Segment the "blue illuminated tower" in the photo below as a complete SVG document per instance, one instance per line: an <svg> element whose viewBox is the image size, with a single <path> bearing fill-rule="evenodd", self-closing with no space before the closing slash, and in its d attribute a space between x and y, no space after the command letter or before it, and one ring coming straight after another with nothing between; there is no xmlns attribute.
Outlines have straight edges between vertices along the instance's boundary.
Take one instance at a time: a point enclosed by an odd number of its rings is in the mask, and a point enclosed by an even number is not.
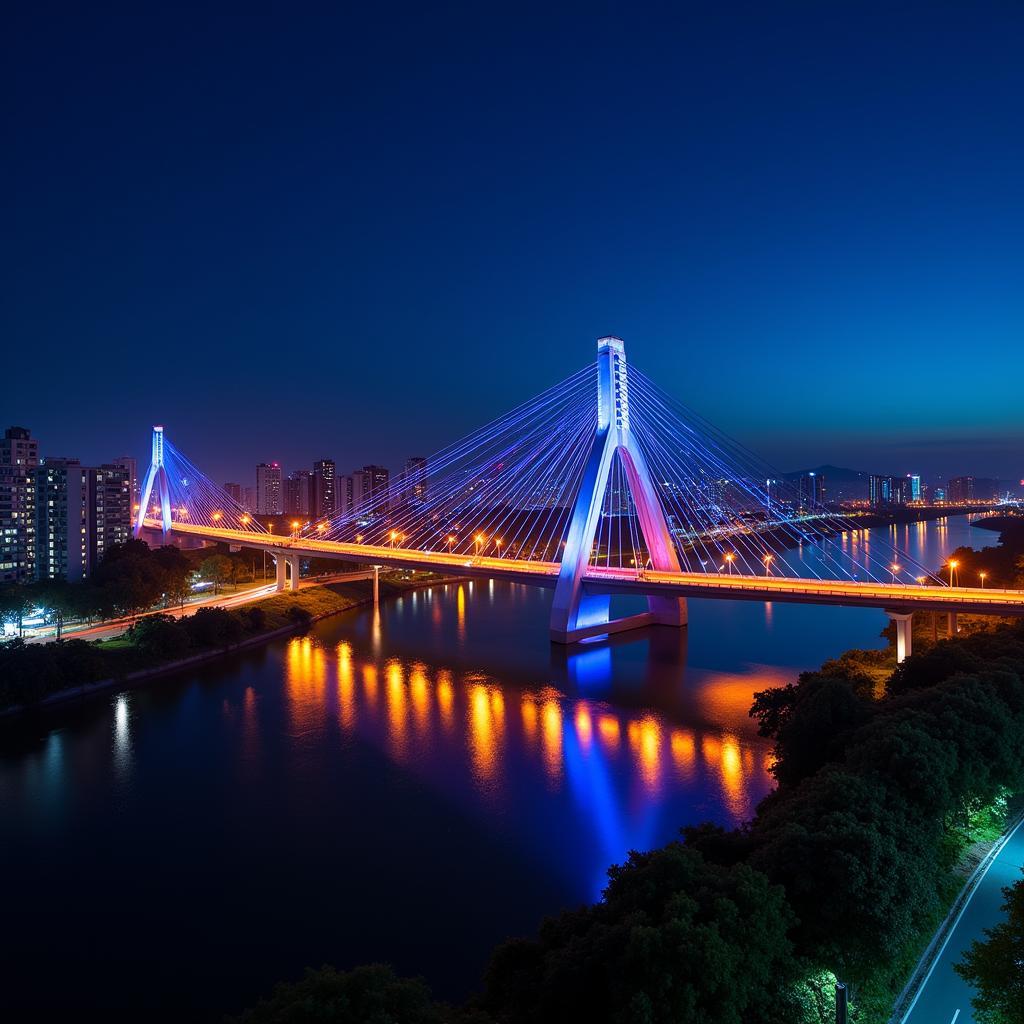
<svg viewBox="0 0 1024 1024"><path fill-rule="evenodd" d="M165 539L171 527L171 514L170 493L164 459L164 442L163 425L154 425L152 433L152 448L151 463L145 478L135 525L134 533L137 538L141 534L148 511L153 490L155 485L160 504L162 529Z"/></svg>
<svg viewBox="0 0 1024 1024"><path fill-rule="evenodd" d="M598 415L596 431L584 468L581 485L573 508L552 607L551 636L555 642L571 643L594 636L650 624L685 626L687 619L685 598L648 597L648 612L614 621L609 620L610 597L593 582L583 583L590 559L613 459L618 453L654 570L680 572L678 556L644 457L630 430L628 374L623 340L612 336L598 339Z"/></svg>

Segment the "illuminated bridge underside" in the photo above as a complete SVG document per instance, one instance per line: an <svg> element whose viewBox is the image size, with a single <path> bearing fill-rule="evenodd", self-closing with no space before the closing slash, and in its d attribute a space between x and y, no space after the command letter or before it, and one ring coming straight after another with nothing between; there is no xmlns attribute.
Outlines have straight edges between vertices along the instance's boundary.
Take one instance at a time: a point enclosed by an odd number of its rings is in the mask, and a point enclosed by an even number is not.
<svg viewBox="0 0 1024 1024"><path fill-rule="evenodd" d="M1024 591L919 585L882 584L783 577L762 577L723 574L651 571L590 566L583 577L583 589L603 593L733 600L776 601L794 603L866 607L894 610L981 614L1024 617ZM169 533L306 558L333 558L359 564L373 564L472 578L491 578L555 589L562 563L463 555L308 539L273 538L263 533L172 522ZM145 528L162 532L161 519L146 517ZM610 631L607 626L594 635Z"/></svg>

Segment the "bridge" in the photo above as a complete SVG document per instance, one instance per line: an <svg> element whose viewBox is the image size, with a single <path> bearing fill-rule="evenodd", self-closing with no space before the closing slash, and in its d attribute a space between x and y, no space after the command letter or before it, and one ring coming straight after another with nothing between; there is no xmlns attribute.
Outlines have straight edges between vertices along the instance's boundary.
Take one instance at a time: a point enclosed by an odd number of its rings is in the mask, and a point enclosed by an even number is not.
<svg viewBox="0 0 1024 1024"><path fill-rule="evenodd" d="M949 614L952 629L957 613L1024 616L1024 591L958 586L953 563L948 582L825 503L810 479L792 485L628 365L622 340L599 338L597 362L439 453L393 483L371 490L356 507L329 517L293 521L290 535L275 534L234 502L154 428L151 459L136 520L136 531L267 551L277 562L277 588L297 587L301 560L313 558L505 580L553 589L551 638L558 643L574 643L646 625L686 626L688 598L771 601L881 608L896 622L898 661L911 652L911 619L915 610ZM614 620L609 611L613 594L645 597L648 610Z"/></svg>

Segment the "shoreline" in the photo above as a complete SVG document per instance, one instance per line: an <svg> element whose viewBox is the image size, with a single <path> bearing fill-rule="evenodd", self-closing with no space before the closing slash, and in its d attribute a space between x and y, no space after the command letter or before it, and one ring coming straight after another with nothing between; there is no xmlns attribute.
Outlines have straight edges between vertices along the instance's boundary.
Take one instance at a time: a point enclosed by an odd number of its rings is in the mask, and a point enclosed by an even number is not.
<svg viewBox="0 0 1024 1024"><path fill-rule="evenodd" d="M186 670L213 660L260 646L282 637L306 631L314 623L374 603L370 596L344 607L314 615L306 622L298 622L243 639L226 647L215 648L148 668L138 669L121 676L108 678L63 689L47 696L36 703L14 705L0 710L0 724L34 713L44 713L53 709L84 701L119 688L134 688L156 678ZM407 590L421 589L451 583L452 577L414 583L407 581L400 588L399 596Z"/></svg>

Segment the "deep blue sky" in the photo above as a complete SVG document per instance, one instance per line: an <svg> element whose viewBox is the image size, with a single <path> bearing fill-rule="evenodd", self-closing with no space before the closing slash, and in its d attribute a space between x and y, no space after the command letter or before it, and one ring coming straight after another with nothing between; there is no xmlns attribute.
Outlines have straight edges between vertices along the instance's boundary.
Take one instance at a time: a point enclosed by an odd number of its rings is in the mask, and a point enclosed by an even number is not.
<svg viewBox="0 0 1024 1024"><path fill-rule="evenodd" d="M379 13L295 5L112 13L28 6L5 19L2 53L2 422L30 425L47 451L96 459L146 447L149 423L163 421L173 441L215 477L249 482L257 459L280 459L287 469L333 454L345 468L434 450L584 364L602 332L624 336L631 359L685 402L784 469L829 461L877 471L1024 475L1024 4L823 4L690 7L603 4L552 13L550 6L380 7Z"/></svg>

